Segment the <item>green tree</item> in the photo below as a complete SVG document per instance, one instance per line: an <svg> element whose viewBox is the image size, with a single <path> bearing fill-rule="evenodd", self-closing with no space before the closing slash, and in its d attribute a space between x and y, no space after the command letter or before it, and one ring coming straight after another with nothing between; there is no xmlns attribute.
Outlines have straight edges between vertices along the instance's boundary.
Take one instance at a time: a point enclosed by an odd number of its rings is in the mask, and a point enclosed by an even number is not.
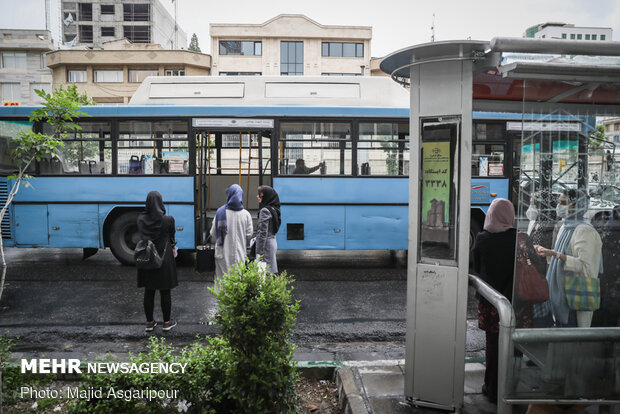
<svg viewBox="0 0 620 414"><path fill-rule="evenodd" d="M597 124L595 129L590 133L589 147L591 150L595 150L600 149L605 139L605 126L601 124Z"/></svg>
<svg viewBox="0 0 620 414"><path fill-rule="evenodd" d="M196 52L201 52L201 50L198 43L198 39L196 33L192 34L192 35L188 49L188 50Z"/></svg>
<svg viewBox="0 0 620 414"><path fill-rule="evenodd" d="M80 94L77 90L77 86L74 84L69 86L66 90L61 87L50 94L42 90L34 90L43 100L42 108L34 110L29 122L46 121L52 131L51 135L29 130L25 132L21 132L13 139L12 144L11 156L17 169L16 173L8 177L10 183L10 190L5 203L0 212L0 222L2 221L11 203L18 192L22 183L28 188L30 176L26 172L35 161L39 161L46 156L56 156L59 150L63 145L63 140L69 131L76 131L82 128L72 120L76 117L88 115L80 110L81 105L91 105L95 103L85 94ZM0 254L2 269L2 275L0 281L0 300L3 294L7 266L5 261L4 248L2 240L2 231L0 227Z"/></svg>

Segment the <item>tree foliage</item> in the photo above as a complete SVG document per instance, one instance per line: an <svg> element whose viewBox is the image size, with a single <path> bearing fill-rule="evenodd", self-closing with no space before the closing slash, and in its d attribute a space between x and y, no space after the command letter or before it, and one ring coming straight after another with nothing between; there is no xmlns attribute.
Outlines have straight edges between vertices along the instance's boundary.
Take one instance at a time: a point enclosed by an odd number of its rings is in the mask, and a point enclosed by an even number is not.
<svg viewBox="0 0 620 414"><path fill-rule="evenodd" d="M79 109L84 105L91 105L95 103L85 94L81 94L77 91L77 87L74 83L66 89L61 88L57 89L52 93L48 93L42 90L34 90L43 100L42 107L33 111L30 122L37 122L44 121L52 128L50 133L36 132L32 130L18 133L11 143L11 157L18 171L7 178L12 181L6 201L0 212L0 223L4 218L5 214L23 182L25 186L29 186L27 172L34 162L48 156L56 156L59 150L63 145L63 140L69 131L76 131L82 128L74 122L75 117L89 116ZM0 250L2 269L2 276L0 280L0 299L2 296L6 271L6 266L2 241L2 230L0 227Z"/></svg>
<svg viewBox="0 0 620 414"><path fill-rule="evenodd" d="M196 52L201 52L201 50L199 46L197 35L194 33L192 35L188 49L188 50Z"/></svg>
<svg viewBox="0 0 620 414"><path fill-rule="evenodd" d="M590 133L589 148L592 150L600 149L605 139L605 126L601 124L597 124L595 129Z"/></svg>

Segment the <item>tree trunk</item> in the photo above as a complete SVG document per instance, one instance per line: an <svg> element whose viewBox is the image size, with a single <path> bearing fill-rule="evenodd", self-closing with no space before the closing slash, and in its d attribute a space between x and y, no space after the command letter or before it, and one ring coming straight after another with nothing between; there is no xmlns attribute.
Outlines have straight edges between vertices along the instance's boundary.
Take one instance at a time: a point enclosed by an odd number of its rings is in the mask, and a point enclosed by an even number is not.
<svg viewBox="0 0 620 414"><path fill-rule="evenodd" d="M5 215L8 208L19 190L23 176L25 172L34 159L35 158L31 158L29 162L22 168L19 169L17 177L7 197L7 201L0 212L0 224L4 218ZM0 280L0 304L1 302L5 284L6 273L7 267L5 259L3 239L2 238L2 230L1 225L0 226L0 264L2 268L2 274ZM0 408L1 411L1 405Z"/></svg>

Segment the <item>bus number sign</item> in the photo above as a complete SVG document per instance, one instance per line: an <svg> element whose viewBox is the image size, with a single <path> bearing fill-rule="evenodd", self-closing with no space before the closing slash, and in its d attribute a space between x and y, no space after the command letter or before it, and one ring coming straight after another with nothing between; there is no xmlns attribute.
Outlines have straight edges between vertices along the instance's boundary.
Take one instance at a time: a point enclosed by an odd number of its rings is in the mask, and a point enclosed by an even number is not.
<svg viewBox="0 0 620 414"><path fill-rule="evenodd" d="M274 125L274 119L255 119L233 118L193 118L192 123L193 127L224 128L252 128L273 129Z"/></svg>

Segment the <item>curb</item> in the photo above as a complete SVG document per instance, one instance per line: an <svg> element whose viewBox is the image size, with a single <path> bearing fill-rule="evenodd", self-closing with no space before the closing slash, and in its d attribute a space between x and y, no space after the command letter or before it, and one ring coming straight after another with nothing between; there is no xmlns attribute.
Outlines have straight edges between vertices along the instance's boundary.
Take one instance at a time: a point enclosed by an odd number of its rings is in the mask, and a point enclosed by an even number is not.
<svg viewBox="0 0 620 414"><path fill-rule="evenodd" d="M359 414L368 412L364 403L363 397L360 395L358 386L356 384L352 369L348 367L336 370L335 376L338 393L338 408L341 413L346 414Z"/></svg>

